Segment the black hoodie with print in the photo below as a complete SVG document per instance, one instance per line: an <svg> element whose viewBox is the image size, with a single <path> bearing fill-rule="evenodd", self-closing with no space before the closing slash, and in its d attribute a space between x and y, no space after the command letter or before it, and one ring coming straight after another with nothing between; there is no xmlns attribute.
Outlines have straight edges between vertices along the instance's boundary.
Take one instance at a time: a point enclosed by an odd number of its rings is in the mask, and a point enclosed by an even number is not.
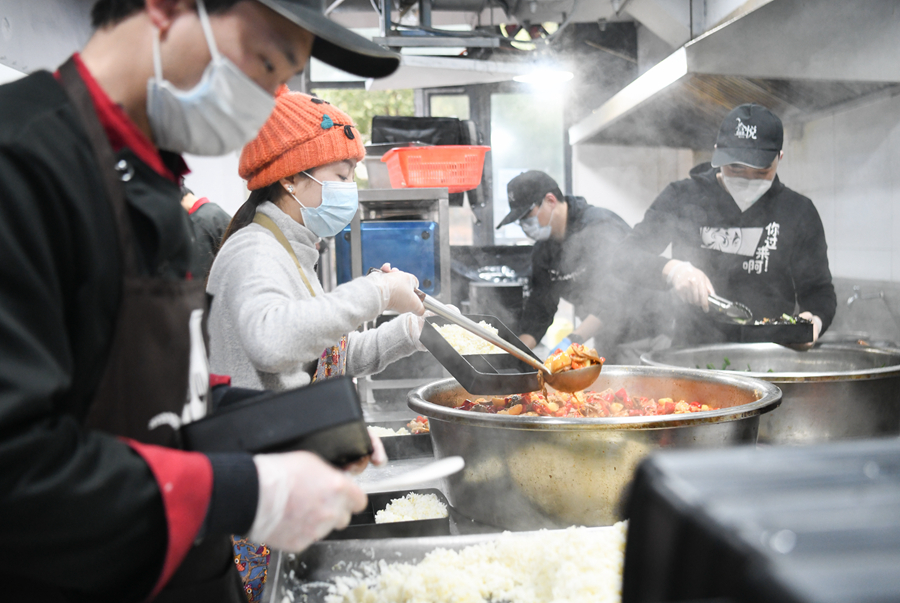
<svg viewBox="0 0 900 603"><path fill-rule="evenodd" d="M588 204L584 197L564 196L568 206L566 232L564 240L549 239L535 243L532 258L531 292L523 310L520 331L540 341L552 322L561 297L573 304L580 319L592 314L603 322L603 328L593 341L600 354L612 362L615 358L617 346L623 343L657 335L665 330L658 320L664 313L659 308L668 305L665 295L645 289L612 275L611 265L630 229L623 219L610 210Z"/></svg>
<svg viewBox="0 0 900 603"><path fill-rule="evenodd" d="M808 311L822 319L824 332L830 324L836 311L836 299L827 257L827 247L820 217L811 200L789 189L776 177L770 189L744 213L717 180L718 169L705 162L691 169L690 178L670 184L657 198L623 243L616 270L621 277L656 288L667 287L662 271L668 259L659 255L672 243L672 258L689 261L708 276L718 295L748 305L756 319ZM735 340L737 330L715 323L698 308L682 304L678 311L675 345Z"/></svg>

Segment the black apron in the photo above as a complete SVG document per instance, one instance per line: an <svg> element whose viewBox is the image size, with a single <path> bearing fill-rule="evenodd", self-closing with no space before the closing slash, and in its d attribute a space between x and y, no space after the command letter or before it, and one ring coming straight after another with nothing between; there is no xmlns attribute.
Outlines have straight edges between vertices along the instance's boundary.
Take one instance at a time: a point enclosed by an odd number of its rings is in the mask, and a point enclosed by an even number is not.
<svg viewBox="0 0 900 603"><path fill-rule="evenodd" d="M141 275L122 182L127 181L135 174L125 159L117 162L109 141L98 119L90 94L73 61L69 59L59 70L61 84L75 106L90 140L116 222L122 266L122 285L119 309L107 366L87 415L85 427L148 443L180 449L179 425L198 418L205 414L208 375L201 322L208 306L203 280L178 280L157 278ZM245 603L239 575L234 566L229 536L216 536L193 547L164 589L154 600L160 603Z"/></svg>

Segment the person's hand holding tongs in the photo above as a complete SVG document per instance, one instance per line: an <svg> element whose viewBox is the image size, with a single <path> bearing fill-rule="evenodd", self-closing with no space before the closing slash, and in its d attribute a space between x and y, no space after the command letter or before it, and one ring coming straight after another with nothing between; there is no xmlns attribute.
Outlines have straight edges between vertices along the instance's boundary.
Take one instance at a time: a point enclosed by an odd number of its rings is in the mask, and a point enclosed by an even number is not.
<svg viewBox="0 0 900 603"><path fill-rule="evenodd" d="M425 312L423 304L425 294L418 290L418 279L413 275L391 267L389 263L385 263L381 268L371 268L366 277L375 279L384 299L386 311L393 311L400 314L410 312L419 316L423 316Z"/></svg>
<svg viewBox="0 0 900 603"><path fill-rule="evenodd" d="M673 259L666 263L662 273L674 293L684 302L701 307L705 313L709 311L709 295L715 295L714 287L705 273L688 262Z"/></svg>
<svg viewBox="0 0 900 603"><path fill-rule="evenodd" d="M714 287L705 273L688 262L673 259L666 264L663 270L663 274L675 294L681 299L687 303L701 307L703 311L708 313L712 307L716 319L722 322L737 324L749 324L752 319L752 313L745 305L725 299L715 294Z"/></svg>

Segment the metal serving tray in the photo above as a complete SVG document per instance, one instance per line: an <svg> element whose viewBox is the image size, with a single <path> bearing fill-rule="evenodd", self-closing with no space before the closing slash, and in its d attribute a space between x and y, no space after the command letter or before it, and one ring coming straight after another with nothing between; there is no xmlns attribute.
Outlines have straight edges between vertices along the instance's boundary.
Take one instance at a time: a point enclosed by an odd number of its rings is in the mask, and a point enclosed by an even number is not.
<svg viewBox="0 0 900 603"><path fill-rule="evenodd" d="M462 386L470 394L510 394L535 391L540 388L537 371L525 363L506 353L479 355L460 355L434 327L449 324L445 318L434 316L426 318L420 338L422 343ZM505 325L496 316L471 314L465 316L476 322L484 321L497 329L500 337L540 361L538 357Z"/></svg>
<svg viewBox="0 0 900 603"><path fill-rule="evenodd" d="M416 537L450 535L449 502L440 490L432 488L386 492L372 493L368 495L369 504L366 510L352 516L350 525L346 529L333 531L325 539L330 540ZM385 509L392 500L401 498L413 492L420 494L434 494L448 509L448 516L443 518L377 524L375 519L377 512Z"/></svg>
<svg viewBox="0 0 900 603"><path fill-rule="evenodd" d="M359 571L360 563L377 561L412 563L420 561L430 552L437 548L460 550L466 547L494 540L500 537L499 533L477 534L457 536L438 536L414 538L392 538L369 540L320 541L296 556L275 551L269 571L269 577L264 596L264 603L281 603L286 600L296 603L324 603L329 581L339 576L352 576L354 570ZM586 528L600 534L615 527ZM523 536L534 535L536 532L521 532Z"/></svg>
<svg viewBox="0 0 900 603"><path fill-rule="evenodd" d="M391 436L379 436L389 460L395 460L426 457L433 457L433 447L431 438L429 433L417 434ZM405 427L410 421L371 421L367 424L396 430Z"/></svg>

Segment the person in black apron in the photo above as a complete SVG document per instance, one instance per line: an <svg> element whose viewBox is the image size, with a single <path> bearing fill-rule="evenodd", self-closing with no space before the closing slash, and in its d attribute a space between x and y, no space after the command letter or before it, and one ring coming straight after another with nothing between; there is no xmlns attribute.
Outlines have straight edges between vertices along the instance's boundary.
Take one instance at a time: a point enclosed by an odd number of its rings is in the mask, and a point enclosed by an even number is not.
<svg viewBox="0 0 900 603"><path fill-rule="evenodd" d="M342 375L363 376L424 348L418 341L425 309L414 291L418 284L414 276L396 270L361 278L326 293L316 277L319 238L335 236L349 223L359 207L353 168L366 154L360 135L347 114L324 100L283 89L278 93L274 112L257 137L242 152L239 172L253 192L232 220L210 272L207 290L215 299L210 316L210 356L213 370L231 375L235 386L278 390L291 388ZM253 603L260 598L266 578L265 566L269 554L267 544L235 537L235 561ZM386 311L396 311L401 315L375 329L359 332L356 328Z"/></svg>
<svg viewBox="0 0 900 603"><path fill-rule="evenodd" d="M232 559L229 534L297 511L270 508L272 466L299 482L300 457L198 454L181 451L177 427L206 414L209 395L203 326L207 304L201 281L190 278L190 223L179 203L180 152L214 155L236 149L253 136L272 110L275 87L302 69L310 53L362 75L383 76L397 67L397 57L338 27L300 0L211 1L209 18L202 2L180 2L100 0L92 13L97 30L81 54L73 56L56 74L40 72L0 89L0 185L3 189L0 288L0 464L3 468L0 511L16 520L3 529L6 542L16 541L17 557L0 570L10 600L47 601L138 601L239 603L245 599ZM247 32L270 41L272 70L248 64ZM311 494L295 483L288 494L295 502ZM280 541L282 548L297 549L310 540ZM215 39L240 41L218 51ZM241 108L222 101L241 97Z"/></svg>

